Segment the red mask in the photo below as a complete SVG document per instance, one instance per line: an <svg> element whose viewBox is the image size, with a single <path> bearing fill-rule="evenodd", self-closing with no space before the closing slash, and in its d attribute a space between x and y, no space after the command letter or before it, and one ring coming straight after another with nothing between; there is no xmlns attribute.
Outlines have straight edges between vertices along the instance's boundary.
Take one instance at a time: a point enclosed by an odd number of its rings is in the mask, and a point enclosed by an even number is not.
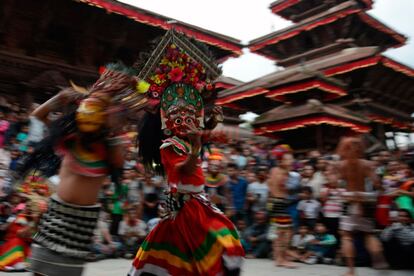
<svg viewBox="0 0 414 276"><path fill-rule="evenodd" d="M167 128L171 130L174 135L180 137L185 137L188 133L193 127L199 128L199 123L196 117L196 111L193 106L189 105L179 105L177 106L171 107L168 111L166 124Z"/></svg>

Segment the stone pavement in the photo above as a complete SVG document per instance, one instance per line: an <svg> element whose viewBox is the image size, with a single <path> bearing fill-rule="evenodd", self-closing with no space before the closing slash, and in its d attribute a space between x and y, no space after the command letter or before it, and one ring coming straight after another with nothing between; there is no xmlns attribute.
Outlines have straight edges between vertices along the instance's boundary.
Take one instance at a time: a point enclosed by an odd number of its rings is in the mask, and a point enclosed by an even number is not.
<svg viewBox="0 0 414 276"><path fill-rule="evenodd" d="M332 276L342 275L345 271L344 267L328 265L314 265L298 264L298 269L284 269L275 267L270 260L246 260L243 269L243 275L262 276ZM84 276L126 276L132 261L133 260L115 259L110 259L96 262L88 263ZM367 268L358 268L357 272L359 276L405 276L414 275L414 271L378 271ZM5 273L0 272L1 276L11 275L20 276L31 276L31 273Z"/></svg>

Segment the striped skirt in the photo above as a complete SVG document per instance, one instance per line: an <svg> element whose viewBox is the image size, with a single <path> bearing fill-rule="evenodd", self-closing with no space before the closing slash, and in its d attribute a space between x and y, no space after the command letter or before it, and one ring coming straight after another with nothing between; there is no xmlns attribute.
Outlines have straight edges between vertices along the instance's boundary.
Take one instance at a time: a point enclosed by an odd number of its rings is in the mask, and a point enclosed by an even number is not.
<svg viewBox="0 0 414 276"><path fill-rule="evenodd" d="M279 229L292 227L292 219L288 212L288 209L290 201L284 198L272 197L268 198L268 203L267 207L271 220L276 226Z"/></svg>
<svg viewBox="0 0 414 276"><path fill-rule="evenodd" d="M184 202L174 216L163 219L151 232L138 251L128 276L150 275L239 275L244 253L237 231L232 223L220 212L215 209L208 201L203 194L184 195Z"/></svg>
<svg viewBox="0 0 414 276"><path fill-rule="evenodd" d="M55 194L50 199L47 212L43 214L38 227L38 231L34 237L34 242L28 270L42 275L55 276L71 275L72 276L81 275L83 270L84 259L90 252L90 246L92 242L93 233L96 226L99 214L100 205L82 206L66 203Z"/></svg>

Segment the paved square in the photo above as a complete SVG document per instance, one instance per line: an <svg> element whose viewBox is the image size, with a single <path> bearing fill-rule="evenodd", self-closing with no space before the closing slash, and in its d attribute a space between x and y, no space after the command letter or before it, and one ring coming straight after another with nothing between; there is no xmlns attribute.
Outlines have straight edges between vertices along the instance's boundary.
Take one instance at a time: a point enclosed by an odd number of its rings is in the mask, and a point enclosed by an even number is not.
<svg viewBox="0 0 414 276"><path fill-rule="evenodd" d="M298 264L298 269L286 269L275 267L270 260L246 260L243 269L243 275L262 276L280 276L284 275L289 276L336 276L342 275L345 271L345 267L342 267L330 265L314 265ZM96 262L88 263L84 276L126 276L133 260L117 259L110 259ZM358 268L357 272L359 276L405 276L414 275L414 271L378 271L367 268ZM0 273L0 275L32 276L30 273Z"/></svg>

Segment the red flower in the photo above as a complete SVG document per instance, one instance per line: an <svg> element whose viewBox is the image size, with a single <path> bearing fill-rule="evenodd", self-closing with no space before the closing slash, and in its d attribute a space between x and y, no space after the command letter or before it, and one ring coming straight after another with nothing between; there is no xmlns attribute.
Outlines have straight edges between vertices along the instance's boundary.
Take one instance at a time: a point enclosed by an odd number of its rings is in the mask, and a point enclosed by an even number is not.
<svg viewBox="0 0 414 276"><path fill-rule="evenodd" d="M214 85L210 83L206 85L206 89L209 91L213 90L214 89Z"/></svg>
<svg viewBox="0 0 414 276"><path fill-rule="evenodd" d="M149 90L151 91L160 92L161 88L157 85L155 84L153 84L151 85Z"/></svg>
<svg viewBox="0 0 414 276"><path fill-rule="evenodd" d="M98 71L100 75L104 73L106 69L106 67L104 66L100 66Z"/></svg>
<svg viewBox="0 0 414 276"><path fill-rule="evenodd" d="M183 77L183 73L181 69L177 67L170 71L168 75L169 75L170 80L173 82L177 82L181 81L181 80Z"/></svg>
<svg viewBox="0 0 414 276"><path fill-rule="evenodd" d="M194 86L198 91L202 91L204 87L204 83L202 82L198 82L200 83L195 83Z"/></svg>

